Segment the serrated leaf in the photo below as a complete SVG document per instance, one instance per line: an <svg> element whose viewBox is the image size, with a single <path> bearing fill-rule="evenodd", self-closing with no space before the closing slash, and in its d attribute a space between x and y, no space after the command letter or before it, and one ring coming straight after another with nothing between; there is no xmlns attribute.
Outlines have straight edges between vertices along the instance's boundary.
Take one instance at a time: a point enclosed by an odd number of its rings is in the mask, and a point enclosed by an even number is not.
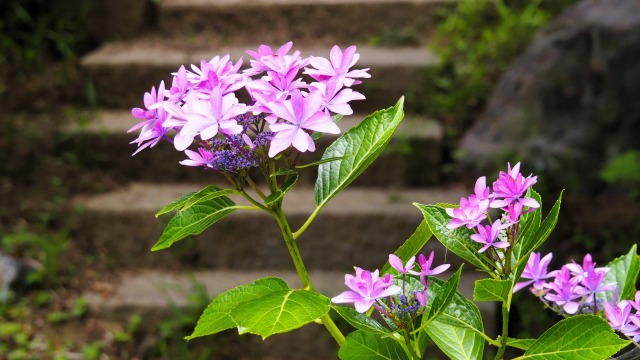
<svg viewBox="0 0 640 360"><path fill-rule="evenodd" d="M427 326L424 330L439 348L452 359L482 359L484 347L484 338L480 335L484 330L481 316L478 307L457 291L451 301L444 311ZM433 291L435 295L439 292L443 284L442 280L436 279L431 279L432 282L429 289L430 295Z"/></svg>
<svg viewBox="0 0 640 360"><path fill-rule="evenodd" d="M235 307L247 301L255 299L277 291L289 290L289 288L283 280L276 278L265 278L257 280L250 284L242 285L229 290L219 295L209 304L200 317L192 334L185 339L189 340L198 337L214 334L238 326L231 317L231 313Z"/></svg>
<svg viewBox="0 0 640 360"><path fill-rule="evenodd" d="M577 315L565 319L557 323L540 336L519 359L562 360L595 360L608 358L631 342L620 339L613 331L607 321L595 315Z"/></svg>
<svg viewBox="0 0 640 360"><path fill-rule="evenodd" d="M507 341L507 346L513 347L516 348L527 351L531 346L536 340L537 339L524 339L508 338Z"/></svg>
<svg viewBox="0 0 640 360"><path fill-rule="evenodd" d="M280 188L275 191L269 195L265 199L265 204L269 205L283 198L286 193L294 186L298 179L298 174L292 176L287 179L281 184Z"/></svg>
<svg viewBox="0 0 640 360"><path fill-rule="evenodd" d="M437 239L448 249L468 262L481 269L486 271L490 271L489 260L482 254L478 252L481 246L469 238L474 232L466 227L460 227L452 230L445 227L451 221L444 208L432 205L426 205L414 203L417 208L420 209L431 230Z"/></svg>
<svg viewBox="0 0 640 360"><path fill-rule="evenodd" d="M348 335L345 342L340 348L338 355L341 360L379 360L383 359L394 360L409 360L409 358L400 344L394 340L388 337L384 338L378 335L360 330L356 330Z"/></svg>
<svg viewBox="0 0 640 360"><path fill-rule="evenodd" d="M397 256L404 262L405 262L420 251L431 237L432 233L425 220L423 220L414 232L394 253ZM391 268L390 264L388 262L383 267L380 273L385 274L389 272Z"/></svg>
<svg viewBox="0 0 640 360"><path fill-rule="evenodd" d="M345 133L327 148L321 159L344 157L346 155L353 155L344 159L321 164L318 169L318 176L315 186L315 200L317 208L323 207L326 203L354 180L380 155L388 143L404 115L403 110L404 98L401 98L394 107L376 112L368 116L360 123Z"/></svg>
<svg viewBox="0 0 640 360"><path fill-rule="evenodd" d="M168 248L174 243L188 236L199 234L213 224L223 218L237 209L237 205L225 195L193 205L187 209L176 214L169 222L165 228L161 237L150 250L155 251Z"/></svg>
<svg viewBox="0 0 640 360"><path fill-rule="evenodd" d="M603 283L605 284L615 282L619 288L618 300L633 300L636 292L636 283L640 269L640 258L637 254L637 246L635 243L626 255L617 258L610 262L607 266L609 270L605 276ZM613 292L606 292L605 295L607 301L613 301Z"/></svg>
<svg viewBox="0 0 640 360"><path fill-rule="evenodd" d="M291 331L311 322L325 315L330 310L330 299L318 293L305 290L290 290L288 291L279 291L271 293L256 299L250 300L239 305L232 310L231 316L237 325L240 334L249 333L259 335L264 339L275 334Z"/></svg>
<svg viewBox="0 0 640 360"><path fill-rule="evenodd" d="M476 280L473 293L473 299L477 302L482 302L493 301L500 302L507 301L511 292L513 282L510 280L487 279Z"/></svg>
<svg viewBox="0 0 640 360"><path fill-rule="evenodd" d="M155 215L155 217L174 211L184 211L193 205L210 199L235 193L235 191L231 189L222 189L213 185L209 185L204 188L196 192L191 192L182 196L160 210Z"/></svg>
<svg viewBox="0 0 640 360"><path fill-rule="evenodd" d="M354 309L349 307L343 306L332 305L332 308L344 319L350 324L357 329L381 335L389 334L390 330L385 327L381 324L367 315L359 313Z"/></svg>

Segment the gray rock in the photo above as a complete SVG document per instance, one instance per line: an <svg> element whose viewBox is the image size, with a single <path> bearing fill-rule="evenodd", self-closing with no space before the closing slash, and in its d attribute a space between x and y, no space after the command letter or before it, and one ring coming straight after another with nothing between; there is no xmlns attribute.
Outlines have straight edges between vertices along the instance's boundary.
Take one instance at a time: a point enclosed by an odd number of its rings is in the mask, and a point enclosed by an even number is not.
<svg viewBox="0 0 640 360"><path fill-rule="evenodd" d="M465 173L476 175L486 173L497 166L504 169L506 161L524 161L523 170L539 174L547 190L567 189L573 194L590 194L599 192L603 185L597 175L608 159L627 150L640 148L640 65L640 0L587 0L579 3L559 16L509 68L494 89L485 112L463 138L461 144L463 169Z"/></svg>

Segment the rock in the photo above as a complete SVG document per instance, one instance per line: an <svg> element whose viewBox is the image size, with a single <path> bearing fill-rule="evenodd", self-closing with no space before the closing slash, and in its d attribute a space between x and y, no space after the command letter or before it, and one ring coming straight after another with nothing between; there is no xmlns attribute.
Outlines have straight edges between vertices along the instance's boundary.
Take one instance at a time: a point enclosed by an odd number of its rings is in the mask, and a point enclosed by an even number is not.
<svg viewBox="0 0 640 360"><path fill-rule="evenodd" d="M1 303L9 299L13 291L24 286L25 274L29 272L32 269L20 261L10 256L5 254L0 251L0 303Z"/></svg>
<svg viewBox="0 0 640 360"><path fill-rule="evenodd" d="M510 66L494 89L484 114L465 135L461 142L463 173L474 175L491 174L497 164L501 169L506 168L506 161L523 161L523 170L539 174L540 186L556 194L563 187L571 194L589 194L600 193L604 185L599 178L599 173L608 160L626 150L640 148L640 68L637 63L640 52L640 0L585 0L568 9L540 34L529 48Z"/></svg>

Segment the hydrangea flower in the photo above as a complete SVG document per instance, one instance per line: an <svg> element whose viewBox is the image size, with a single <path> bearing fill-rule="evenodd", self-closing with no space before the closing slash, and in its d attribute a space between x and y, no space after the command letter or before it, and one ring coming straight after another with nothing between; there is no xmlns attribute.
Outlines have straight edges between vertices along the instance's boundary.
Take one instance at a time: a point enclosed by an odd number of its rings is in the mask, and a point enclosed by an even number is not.
<svg viewBox="0 0 640 360"><path fill-rule="evenodd" d="M365 99L362 94L347 87L360 83L357 79L370 77L366 70L352 70L359 57L354 46L348 47L343 53L337 45L330 51L330 60L319 57L302 57L300 51L292 51L293 42L288 42L276 50L266 45L260 46L257 51L247 50L252 59L248 69L241 71L242 58L232 63L229 54L217 56L188 67L182 66L174 73L171 87L166 90L163 82L144 96L145 109L135 108L131 111L134 117L144 120L128 131L141 130L138 138L132 142L138 145L136 152L155 146L162 138L172 142L177 150L186 152L188 159L179 163L189 166L200 166L217 171L237 170L266 163L267 159L291 148L301 152L315 150L315 144L310 135L314 132L338 134L340 130L331 119L332 114L348 115L353 113L349 101ZM239 101L238 91L246 91L252 102L244 104ZM298 75L304 68L312 81L306 81ZM243 145L237 147L234 135L240 135ZM256 120L249 123L241 123L248 118ZM245 145L249 145L246 151L240 148ZM174 133L173 139L167 136Z"/></svg>
<svg viewBox="0 0 640 360"><path fill-rule="evenodd" d="M521 278L530 279L516 284L513 291L515 292L533 283L531 290L536 296L541 296L546 293L545 280L546 279L554 277L557 271L548 272L547 269L550 262L554 254L550 253L541 258L540 257L541 254L537 252L532 252L529 258L526 266L522 273Z"/></svg>
<svg viewBox="0 0 640 360"><path fill-rule="evenodd" d="M581 288L575 278L571 278L570 273L567 267L563 266L560 271L556 273L554 281L547 285L549 292L543 297L546 299L556 304L557 306L562 308L566 313L571 315L576 313L580 307L580 303L577 299L581 298L580 290Z"/></svg>
<svg viewBox="0 0 640 360"><path fill-rule="evenodd" d="M501 171L498 178L493 185L493 193L494 199L490 205L493 208L504 208L513 202L517 202L534 209L539 208L540 204L535 199L522 197L531 186L537 182L537 176L531 175L525 179L520 172L520 163L517 163L512 169L509 163L507 173Z"/></svg>
<svg viewBox="0 0 640 360"><path fill-rule="evenodd" d="M402 289L398 286L393 284L393 278L389 273L381 278L378 270L371 272L357 267L355 276L348 274L345 275L345 284L350 290L346 291L335 297L331 301L335 303L353 303L357 312L364 313L370 309L377 299L383 298L398 294Z"/></svg>
<svg viewBox="0 0 640 360"><path fill-rule="evenodd" d="M402 261L399 257L394 254L390 254L389 257L389 264L401 274L405 274L412 270L414 266L415 260L415 256L412 256L406 263L406 265L403 265Z"/></svg>
<svg viewBox="0 0 640 360"><path fill-rule="evenodd" d="M409 270L408 273L414 275L419 275L422 283L426 286L425 281L425 277L440 274L447 270L450 266L450 264L443 264L431 269L433 265L434 255L434 250L430 254L428 259L422 254L419 255L418 260L420 271Z"/></svg>
<svg viewBox="0 0 640 360"><path fill-rule="evenodd" d="M500 240L499 235L502 230L507 228L513 224L507 223L502 223L501 220L496 220L491 226L487 225L478 225L476 234L471 235L471 239L475 241L484 245L478 252L482 253L491 247L498 248L506 248L510 246L509 241Z"/></svg>
<svg viewBox="0 0 640 360"><path fill-rule="evenodd" d="M483 220L487 218L486 213L488 209L489 202L485 200L479 201L472 195L469 199L465 198L461 198L459 208L448 208L444 211L452 218L446 227L449 229L454 229L463 226L465 226L470 229L476 227Z"/></svg>

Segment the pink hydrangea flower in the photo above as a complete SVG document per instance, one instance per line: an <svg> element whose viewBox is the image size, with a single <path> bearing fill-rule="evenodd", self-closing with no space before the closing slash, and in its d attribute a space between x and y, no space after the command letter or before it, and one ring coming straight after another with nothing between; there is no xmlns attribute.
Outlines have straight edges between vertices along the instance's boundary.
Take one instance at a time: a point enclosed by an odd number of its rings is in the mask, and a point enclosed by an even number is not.
<svg viewBox="0 0 640 360"><path fill-rule="evenodd" d="M401 289L399 286L393 284L393 277L389 274L381 278L378 270L371 272L357 267L355 276L348 274L345 275L345 284L350 290L344 292L335 297L330 300L334 303L353 303L357 312L364 313L370 309L377 299L384 298L400 293Z"/></svg>
<svg viewBox="0 0 640 360"><path fill-rule="evenodd" d="M431 269L433 265L434 255L434 251L432 251L428 259L422 254L418 255L418 263L420 267L420 271L409 270L408 273L414 275L420 276L420 279L424 286L428 286L426 284L425 277L440 274L447 270L450 266L450 264L443 264Z"/></svg>
<svg viewBox="0 0 640 360"><path fill-rule="evenodd" d="M506 229L513 224L507 223L502 224L501 220L496 220L491 226L487 225L478 225L476 229L478 233L471 235L471 239L475 241L484 245L478 252L482 253L491 247L500 248L506 248L510 246L509 242L505 241L499 240L499 235L501 230Z"/></svg>
<svg viewBox="0 0 640 360"><path fill-rule="evenodd" d="M532 175L526 178L524 178L520 172L520 163L517 163L512 169L510 164L508 164L508 173L502 172L499 173L499 178L493 183L493 193L494 199L491 203L490 206L494 208L504 208L513 202L520 202L523 206L527 206L534 209L539 208L540 204L535 199L529 198L522 198L528 189L530 187L537 182L537 177Z"/></svg>
<svg viewBox="0 0 640 360"><path fill-rule="evenodd" d="M530 279L516 284L513 291L515 292L533 283L531 290L536 296L541 296L546 293L545 280L555 276L556 271L547 272L548 265L552 259L553 255L552 253L547 254L541 260L540 256L541 254L536 252L532 252L529 258L526 266L520 278Z"/></svg>
<svg viewBox="0 0 640 360"><path fill-rule="evenodd" d="M406 263L406 265L403 265L402 261L399 257L394 254L390 254L389 257L389 264L401 274L405 274L412 270L415 262L415 256L411 257Z"/></svg>
<svg viewBox="0 0 640 360"><path fill-rule="evenodd" d="M330 50L330 60L320 57L310 57L310 65L314 68L307 68L304 73L319 81L326 81L332 78L338 78L343 81L345 86L349 87L360 83L361 81L355 79L362 78L368 78L371 76L366 72L370 69L349 70L359 59L360 55L356 51L356 46L348 46L343 52L337 44Z"/></svg>
<svg viewBox="0 0 640 360"><path fill-rule="evenodd" d="M269 157L274 157L279 153L291 146L302 152L315 150L315 145L310 135L306 130L316 131L327 133L337 134L341 131L322 107L321 94L318 90L310 93L304 98L300 92L293 93L291 100L287 100L282 102L271 102L267 105L275 115L285 121L269 125L270 129L276 134L272 140L269 151Z"/></svg>
<svg viewBox="0 0 640 360"><path fill-rule="evenodd" d="M446 227L449 229L454 229L463 226L465 226L470 229L475 227L483 220L487 218L486 213L488 210L489 200L478 201L474 195L470 195L469 199L465 198L461 198L459 208L448 208L444 211L452 218Z"/></svg>

